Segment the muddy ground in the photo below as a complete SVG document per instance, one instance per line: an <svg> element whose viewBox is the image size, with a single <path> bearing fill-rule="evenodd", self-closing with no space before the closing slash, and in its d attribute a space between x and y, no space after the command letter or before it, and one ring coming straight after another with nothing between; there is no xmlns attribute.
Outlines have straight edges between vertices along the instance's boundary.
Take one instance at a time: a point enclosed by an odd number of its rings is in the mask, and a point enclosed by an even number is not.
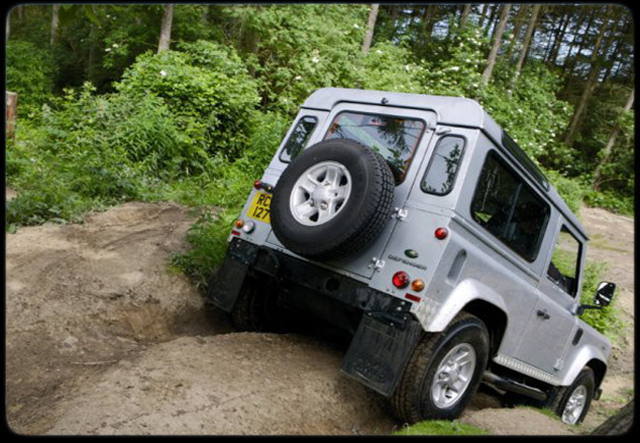
<svg viewBox="0 0 640 443"><path fill-rule="evenodd" d="M6 386L7 424L18 434L76 435L217 434L338 435L387 434L402 425L393 421L379 397L338 372L345 346L319 336L299 334L257 334L236 332L225 315L204 308L201 294L184 276L168 267L168 255L186 248L185 233L194 220L188 209L174 204L129 203L101 213L89 214L81 224L20 228L16 234L6 234ZM502 409L498 398L485 390L477 394L460 420L498 434L536 435L583 433L593 428L624 403L633 390L633 220L596 209L584 209L581 216L594 240L587 254L610 264L604 276L620 284L619 303L628 327L623 340L615 347L601 402L595 402L584 426L570 429L554 419L531 409Z"/></svg>

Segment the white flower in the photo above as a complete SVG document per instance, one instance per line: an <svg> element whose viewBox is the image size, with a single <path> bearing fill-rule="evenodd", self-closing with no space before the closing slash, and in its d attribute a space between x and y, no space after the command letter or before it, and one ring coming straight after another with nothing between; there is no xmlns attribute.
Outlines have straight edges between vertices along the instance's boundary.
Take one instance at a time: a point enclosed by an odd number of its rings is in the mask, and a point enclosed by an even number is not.
<svg viewBox="0 0 640 443"><path fill-rule="evenodd" d="M383 54L383 51L378 49L377 51L376 49L376 53L379 54Z"/></svg>
<svg viewBox="0 0 640 443"><path fill-rule="evenodd" d="M310 60L314 63L318 63L320 61L319 57L314 57Z"/></svg>
<svg viewBox="0 0 640 443"><path fill-rule="evenodd" d="M360 27L357 23L353 25L354 28L359 29Z"/></svg>
<svg viewBox="0 0 640 443"><path fill-rule="evenodd" d="M114 48L118 48L119 46L119 45L115 43L111 46Z"/></svg>
<svg viewBox="0 0 640 443"><path fill-rule="evenodd" d="M299 75L297 75L294 79L294 80L298 81L296 80L300 80L303 78Z"/></svg>
<svg viewBox="0 0 640 443"><path fill-rule="evenodd" d="M111 48L107 48L106 47L105 52L110 52L111 50Z"/></svg>
<svg viewBox="0 0 640 443"><path fill-rule="evenodd" d="M159 72L161 76L165 76L167 75L166 71L162 70Z"/></svg>
<svg viewBox="0 0 640 443"><path fill-rule="evenodd" d="M455 72L459 71L460 68L457 66L453 66L449 68L449 70L453 71L457 71Z"/></svg>

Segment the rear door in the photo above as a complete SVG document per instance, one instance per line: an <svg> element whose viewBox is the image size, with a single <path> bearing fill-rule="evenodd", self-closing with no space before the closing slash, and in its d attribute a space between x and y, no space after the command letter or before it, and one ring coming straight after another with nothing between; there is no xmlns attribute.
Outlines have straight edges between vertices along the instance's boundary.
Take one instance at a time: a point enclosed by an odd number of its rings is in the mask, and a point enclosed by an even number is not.
<svg viewBox="0 0 640 443"><path fill-rule="evenodd" d="M402 208L416 177L436 125L437 116L435 112L350 103L340 103L333 108L320 130L315 132L309 146L328 138L346 138L353 139L369 146L383 155L394 172L396 180L393 208ZM397 222L396 218L392 217L380 236L356 255L339 260L317 263L327 268L339 270L355 278L371 279L376 267L376 261L380 260L386 244ZM267 243L290 254L295 255L284 248L272 231L267 238Z"/></svg>

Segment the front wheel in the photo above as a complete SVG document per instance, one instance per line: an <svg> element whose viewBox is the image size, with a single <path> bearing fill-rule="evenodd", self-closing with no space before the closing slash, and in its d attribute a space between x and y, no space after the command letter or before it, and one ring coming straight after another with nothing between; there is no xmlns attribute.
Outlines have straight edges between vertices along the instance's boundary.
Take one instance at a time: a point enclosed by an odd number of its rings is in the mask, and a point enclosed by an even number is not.
<svg viewBox="0 0 640 443"><path fill-rule="evenodd" d="M427 419L438 419L449 420L457 418L462 412L477 389L488 360L489 350L489 335L485 325L479 318L463 312L455 318L446 330L441 333L424 337L419 343L410 360L400 382L391 398L391 404L397 418L411 424Z"/></svg>
<svg viewBox="0 0 640 443"><path fill-rule="evenodd" d="M564 423L571 425L576 425L581 423L587 415L595 390L595 377L592 369L587 367L581 371L572 385L568 387L559 388L552 397L550 408L561 418Z"/></svg>

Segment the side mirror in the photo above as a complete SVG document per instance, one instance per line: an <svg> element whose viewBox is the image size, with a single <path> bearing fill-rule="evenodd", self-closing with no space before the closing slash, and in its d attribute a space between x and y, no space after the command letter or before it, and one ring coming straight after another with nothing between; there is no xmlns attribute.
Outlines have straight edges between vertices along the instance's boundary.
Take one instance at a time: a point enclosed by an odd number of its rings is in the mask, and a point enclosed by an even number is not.
<svg viewBox="0 0 640 443"><path fill-rule="evenodd" d="M607 282L601 282L598 286L596 293L594 297L594 305L590 305L582 304L577 306L576 309L575 314L579 316L583 314L585 310L590 309L601 309L607 306L611 303L616 287L615 283Z"/></svg>
<svg viewBox="0 0 640 443"><path fill-rule="evenodd" d="M608 306L611 302L616 288L616 284L609 282L601 282L598 286L596 293L594 297L594 302L597 306L604 307Z"/></svg>

